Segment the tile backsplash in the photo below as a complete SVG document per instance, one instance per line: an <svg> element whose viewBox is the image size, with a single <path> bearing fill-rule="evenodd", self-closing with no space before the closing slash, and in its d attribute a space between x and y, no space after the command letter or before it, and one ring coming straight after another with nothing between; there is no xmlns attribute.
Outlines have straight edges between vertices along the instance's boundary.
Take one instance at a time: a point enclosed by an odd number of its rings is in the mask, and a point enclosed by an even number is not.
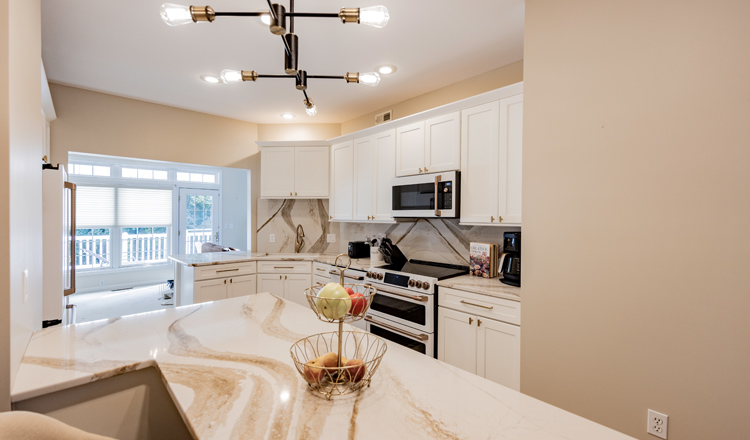
<svg viewBox="0 0 750 440"><path fill-rule="evenodd" d="M520 228L512 228L477 226L461 226L458 219L419 219L391 224L361 223L330 223L328 211L329 203L327 199L297 199L277 200L259 199L258 204L258 230L256 236L258 252L279 253L294 253L297 224L302 224L305 233L304 242L301 252L308 253L333 253L346 252L348 241L361 241L378 233L384 233L396 244L409 259L416 259L468 265L469 242L477 242L502 243L503 232L520 230ZM327 243L327 234L336 234L336 243ZM275 235L275 242L269 242L270 233Z"/></svg>

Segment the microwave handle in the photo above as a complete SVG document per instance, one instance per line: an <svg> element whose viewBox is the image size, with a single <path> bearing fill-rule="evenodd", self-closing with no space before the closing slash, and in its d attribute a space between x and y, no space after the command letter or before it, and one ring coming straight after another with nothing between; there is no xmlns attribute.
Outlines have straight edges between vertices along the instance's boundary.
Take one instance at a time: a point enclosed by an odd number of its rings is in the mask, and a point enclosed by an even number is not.
<svg viewBox="0 0 750 440"><path fill-rule="evenodd" d="M438 208L439 182L441 181L441 177L440 175L436 175L434 179L434 199L435 211L434 213L436 217L440 217L441 216L441 212Z"/></svg>

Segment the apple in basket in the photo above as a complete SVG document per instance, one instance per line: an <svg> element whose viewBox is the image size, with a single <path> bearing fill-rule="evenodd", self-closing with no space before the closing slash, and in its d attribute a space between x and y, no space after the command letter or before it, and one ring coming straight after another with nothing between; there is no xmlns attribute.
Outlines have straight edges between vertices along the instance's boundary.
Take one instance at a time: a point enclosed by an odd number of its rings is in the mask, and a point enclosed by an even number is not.
<svg viewBox="0 0 750 440"><path fill-rule="evenodd" d="M348 293L339 283L328 283L318 294L318 298L316 301L316 306L319 312L326 318L332 320L336 320L342 318L349 310L351 306L351 301Z"/></svg>
<svg viewBox="0 0 750 440"><path fill-rule="evenodd" d="M305 364L303 372L305 377L309 383L314 384L319 383L323 380L324 376L326 370L323 361L324 357L322 356L309 361Z"/></svg>
<svg viewBox="0 0 750 440"><path fill-rule="evenodd" d="M350 312L353 315L360 315L364 311L367 301L362 293L357 292L349 295L351 299L352 297Z"/></svg>
<svg viewBox="0 0 750 440"><path fill-rule="evenodd" d="M351 359L346 363L346 367L348 377L350 381L355 382L359 382L364 378L367 368L366 364L360 359Z"/></svg>

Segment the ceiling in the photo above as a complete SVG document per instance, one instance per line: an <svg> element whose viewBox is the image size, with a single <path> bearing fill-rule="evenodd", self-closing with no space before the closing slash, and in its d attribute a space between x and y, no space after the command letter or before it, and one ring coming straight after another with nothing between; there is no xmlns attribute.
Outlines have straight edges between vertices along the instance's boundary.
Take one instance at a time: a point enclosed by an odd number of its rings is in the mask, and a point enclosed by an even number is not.
<svg viewBox="0 0 750 440"><path fill-rule="evenodd" d="M342 7L361 7L383 4L389 9L391 19L383 29L353 24L343 24L335 18L296 18L294 31L299 37L299 66L312 75L343 75L346 71L367 72L382 64L397 65L398 72L383 77L378 88L346 83L342 80L309 80L307 92L319 109L315 118L305 115L302 92L295 90L293 79L268 79L229 85L207 83L198 78L204 74L218 74L222 69L255 70L263 74L283 74L283 42L255 17L218 17L214 22L171 27L163 23L159 15L161 0L104 1L100 0L42 0L42 29L43 59L48 79L53 82L216 115L263 124L286 123L279 115L289 111L297 116L290 123L341 123L379 109L520 60L523 56L524 0L479 0L471 2L451 0L303 0L295 3L296 12L337 12ZM218 12L268 10L264 0L215 0L209 4Z"/></svg>

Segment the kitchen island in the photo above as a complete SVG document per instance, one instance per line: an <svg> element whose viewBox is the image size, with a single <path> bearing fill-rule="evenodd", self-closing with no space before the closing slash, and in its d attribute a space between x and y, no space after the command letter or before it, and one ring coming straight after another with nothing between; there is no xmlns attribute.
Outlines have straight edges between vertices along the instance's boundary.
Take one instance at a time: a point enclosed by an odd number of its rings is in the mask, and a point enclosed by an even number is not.
<svg viewBox="0 0 750 440"><path fill-rule="evenodd" d="M359 393L328 400L309 391L306 383L293 366L289 349L295 341L311 334L335 330L334 326L318 320L310 310L267 293L253 295L64 327L58 326L36 332L30 341L13 387L12 400L16 402L137 370L156 366L190 432L198 439L299 439L531 439L622 440L630 437L396 344L388 343L388 349L370 387Z"/></svg>

